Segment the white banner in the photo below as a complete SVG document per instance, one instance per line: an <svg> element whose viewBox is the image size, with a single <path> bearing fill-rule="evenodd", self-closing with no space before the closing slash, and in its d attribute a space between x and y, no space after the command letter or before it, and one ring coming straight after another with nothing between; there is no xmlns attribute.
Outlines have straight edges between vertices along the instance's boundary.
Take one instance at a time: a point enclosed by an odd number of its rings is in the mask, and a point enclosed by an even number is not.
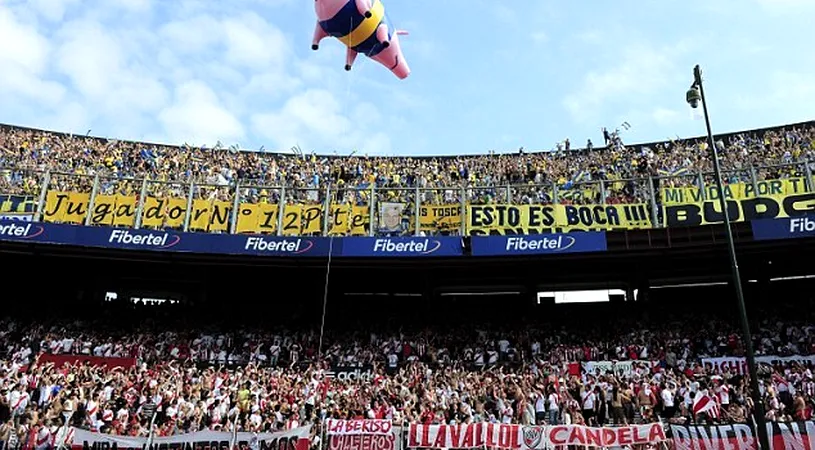
<svg viewBox="0 0 815 450"><path fill-rule="evenodd" d="M503 424L477 423L458 425L427 425L411 424L408 435L407 444L409 448L456 449L485 448L507 450L537 450L550 449L561 446L621 447L641 444L658 443L666 440L665 430L660 423L619 427L553 426L527 426Z"/></svg>
<svg viewBox="0 0 815 450"><path fill-rule="evenodd" d="M715 358L702 358L703 367L710 373L723 373L727 368L731 373L742 374L748 374L748 369L745 357L717 357ZM784 357L772 355L764 355L755 357L757 364L766 364L770 365L793 362L804 364L808 363L815 364L815 356L805 356L797 355Z"/></svg>
<svg viewBox="0 0 815 450"><path fill-rule="evenodd" d="M11 220L29 222L33 221L34 213L2 213L0 216L0 220Z"/></svg>
<svg viewBox="0 0 815 450"><path fill-rule="evenodd" d="M391 420L342 420L328 419L326 422L326 433L329 435L389 435L393 434L393 426Z"/></svg>
<svg viewBox="0 0 815 450"><path fill-rule="evenodd" d="M582 363L584 371L588 374L595 375L598 369L600 374L604 376L607 372L611 372L617 375L625 376L630 375L634 372L636 368L642 365L646 367L651 368L658 365L657 361L634 360L636 361L591 361Z"/></svg>
<svg viewBox="0 0 815 450"><path fill-rule="evenodd" d="M241 432L237 433L237 441L239 448L247 446L259 449L292 450L309 450L310 442L310 425L283 432L267 433L255 433ZM103 434L75 428L73 437L72 448L76 449L89 448L107 448L114 447L123 450L129 449L140 450L147 444L148 438L144 437L133 437ZM180 446L205 447L221 449L229 449L234 438L233 433L206 430L197 432L165 437L156 437L152 440L154 445L166 445L171 449Z"/></svg>

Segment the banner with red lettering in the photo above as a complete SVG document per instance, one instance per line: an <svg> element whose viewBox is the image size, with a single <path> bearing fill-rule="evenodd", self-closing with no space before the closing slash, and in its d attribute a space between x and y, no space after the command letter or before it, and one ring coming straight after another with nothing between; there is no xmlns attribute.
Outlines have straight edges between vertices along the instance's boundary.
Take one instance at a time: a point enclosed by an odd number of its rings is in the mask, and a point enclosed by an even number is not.
<svg viewBox="0 0 815 450"><path fill-rule="evenodd" d="M752 426L745 424L735 424L733 425L689 425L671 425L670 430L675 450L758 450L758 439ZM815 450L815 422L809 421L808 422L768 423L767 427L771 450L785 450L789 449L804 450Z"/></svg>
<svg viewBox="0 0 815 450"><path fill-rule="evenodd" d="M708 373L721 373L727 370L732 373L746 375L748 371L745 357L717 357L715 358L702 358L702 364ZM807 356L798 355L781 357L781 356L766 355L762 356L756 356L756 362L759 364L773 365L786 363L815 364L815 355Z"/></svg>
<svg viewBox="0 0 815 450"><path fill-rule="evenodd" d="M268 433L255 433L241 432L237 433L236 448L255 448L261 450L309 450L310 444L310 425L282 432ZM191 433L165 437L154 437L153 444L158 448L166 449L205 448L230 449L235 439L234 433L211 431L207 430ZM116 448L120 450L141 450L145 448L148 438L110 435L74 428L71 445L72 449L77 450L91 448Z"/></svg>
<svg viewBox="0 0 815 450"><path fill-rule="evenodd" d="M449 449L467 449L479 447L506 450L538 450L562 446L587 446L610 447L663 442L667 439L662 424L653 424L618 427L552 426L527 426L503 424L477 423L458 425L427 425L411 424L406 445L410 448Z"/></svg>
<svg viewBox="0 0 815 450"><path fill-rule="evenodd" d="M61 355L47 354L41 354L37 360L38 364L53 363L55 367L59 368L63 366L67 363L73 365L88 363L93 366L104 366L110 369L117 367L126 368L130 368L136 366L136 358L110 357L101 357L86 355L60 354Z"/></svg>
<svg viewBox="0 0 815 450"><path fill-rule="evenodd" d="M401 427L393 427L391 420L340 420L328 419L325 423L325 428L328 450L402 450L402 433Z"/></svg>
<svg viewBox="0 0 815 450"><path fill-rule="evenodd" d="M546 435L546 447L562 446L621 447L634 445L659 443L667 440L664 428L659 422L654 424L623 426L619 427L592 427L571 425L567 426L550 426L544 427Z"/></svg>
<svg viewBox="0 0 815 450"><path fill-rule="evenodd" d="M393 433L393 426L391 420L342 420L328 419L326 422L326 434L331 435L389 435Z"/></svg>

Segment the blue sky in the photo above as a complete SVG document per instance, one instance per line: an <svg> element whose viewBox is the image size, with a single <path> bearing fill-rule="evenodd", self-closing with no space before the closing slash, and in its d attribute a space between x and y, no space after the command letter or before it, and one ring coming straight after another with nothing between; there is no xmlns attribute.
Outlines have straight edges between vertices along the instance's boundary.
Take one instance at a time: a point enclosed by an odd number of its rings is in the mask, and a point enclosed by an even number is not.
<svg viewBox="0 0 815 450"><path fill-rule="evenodd" d="M616 127L626 120L632 127L623 136L628 143L702 134L704 122L693 120L684 100L694 63L703 65L714 130L722 132L815 119L815 62L811 49L815 2L810 0L562 1L536 0L384 0L391 23L410 32L401 42L413 74L402 82L376 63L360 58L352 72L344 72L344 49L338 41L325 40L319 52L310 49L315 17L311 0L0 0L0 122L73 132L159 142L213 145L216 141L248 148L286 151L297 143L306 152L347 154L353 150L374 155L422 155L548 149L569 136L573 146L583 146L588 138L601 142L601 126Z"/></svg>

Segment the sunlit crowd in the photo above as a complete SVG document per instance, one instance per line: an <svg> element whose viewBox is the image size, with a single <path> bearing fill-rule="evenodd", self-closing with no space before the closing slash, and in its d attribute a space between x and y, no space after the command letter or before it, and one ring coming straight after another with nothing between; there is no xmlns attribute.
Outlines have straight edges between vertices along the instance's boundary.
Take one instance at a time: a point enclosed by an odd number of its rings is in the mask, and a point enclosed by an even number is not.
<svg viewBox="0 0 815 450"><path fill-rule="evenodd" d="M0 346L5 354L0 361L0 439L17 432L22 442L35 434L58 433L66 411L71 411L70 425L105 433L132 436L148 436L150 416L143 412L146 404L156 405L156 437L206 430L273 431L320 423L326 418L373 418L429 424L486 422L532 424L630 424L657 421L717 423L745 422L754 408L747 393L747 377L737 371L710 369L700 364L702 358L743 354L737 330L727 323L698 317L675 316L643 326L636 320L616 324L614 328L543 325L510 329L484 327L476 329L403 329L400 333L384 330L326 333L321 348L318 331L276 328L165 326L154 320L134 322L131 328L106 326L93 320L6 320L0 323ZM810 363L788 363L774 367L763 367L760 383L768 419L779 421L811 419L815 386ZM810 323L777 322L768 318L762 321L754 337L756 350L759 355L806 356L815 353L815 326ZM637 361L625 371L608 372L582 365L590 361ZM42 355L79 355L99 357L94 363L49 363ZM693 406L702 393L717 402L717 413L696 413ZM354 377L337 375L354 371ZM115 361L125 367L109 367Z"/></svg>
<svg viewBox="0 0 815 450"><path fill-rule="evenodd" d="M147 177L168 192L183 191L190 181L211 186L210 195L223 195L217 188L231 185L238 180L245 186L287 186L290 194L326 186L366 189L371 186L398 191L402 188L470 188L466 194L470 201L540 203L556 200L560 202L625 202L641 200L648 196L647 184L641 181L648 177L667 177L661 182L673 185L692 185L700 172L711 172L712 164L707 143L701 139L673 140L645 145L625 145L618 131L608 134L602 147L589 144L580 150L567 143L549 151L519 151L509 154L486 153L479 156L435 157L422 158L366 156L349 151L347 156L321 156L300 151L288 154L240 150L219 145L211 148L158 145L0 126L0 167L7 168L0 180L0 190L9 194L32 194L39 190L44 171L52 171L51 186L62 189L89 189L95 174L117 185L112 189L132 192L139 184L128 180ZM815 158L815 125L809 124L729 135L716 142L728 182L748 181L753 167L759 180L803 176L803 163ZM604 199L564 195L571 189L595 185L602 180L605 184ZM458 190L438 194L459 196ZM513 189L495 189L512 184ZM561 193L557 198L553 186Z"/></svg>

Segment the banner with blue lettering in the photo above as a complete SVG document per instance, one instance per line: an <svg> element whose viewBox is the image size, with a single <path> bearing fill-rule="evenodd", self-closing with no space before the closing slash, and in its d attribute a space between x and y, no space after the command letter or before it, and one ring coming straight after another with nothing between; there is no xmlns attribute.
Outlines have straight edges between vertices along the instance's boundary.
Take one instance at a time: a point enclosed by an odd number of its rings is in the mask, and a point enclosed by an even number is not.
<svg viewBox="0 0 815 450"><path fill-rule="evenodd" d="M461 256L463 252L462 238L458 237L400 237L384 238L362 237L342 238L341 252L339 256L356 257L446 257Z"/></svg>
<svg viewBox="0 0 815 450"><path fill-rule="evenodd" d="M805 216L790 218L754 220L751 223L753 234L755 240L772 240L811 237L815 236L815 216Z"/></svg>
<svg viewBox="0 0 815 450"><path fill-rule="evenodd" d="M473 236L471 243L473 256L495 256L534 255L607 251L606 232L578 232L566 234L519 235L511 236Z"/></svg>

